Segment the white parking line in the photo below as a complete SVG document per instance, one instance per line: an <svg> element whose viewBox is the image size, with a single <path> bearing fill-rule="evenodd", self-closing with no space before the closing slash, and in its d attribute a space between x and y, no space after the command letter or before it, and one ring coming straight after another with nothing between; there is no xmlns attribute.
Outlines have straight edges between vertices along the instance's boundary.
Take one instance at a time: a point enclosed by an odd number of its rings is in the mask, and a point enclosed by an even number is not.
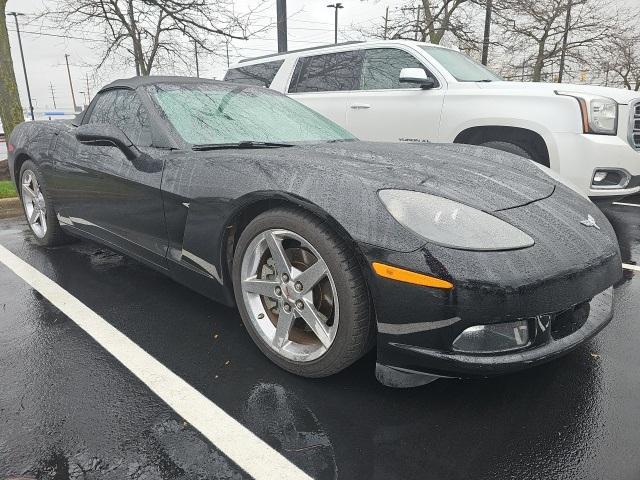
<svg viewBox="0 0 640 480"><path fill-rule="evenodd" d="M627 203L623 202L613 202L613 205L625 206L636 207L640 208L640 204Z"/></svg>
<svg viewBox="0 0 640 480"><path fill-rule="evenodd" d="M623 263L622 265L624 269L626 269L640 272L640 266L636 265L627 264Z"/></svg>
<svg viewBox="0 0 640 480"><path fill-rule="evenodd" d="M256 479L310 480L310 477L216 405L146 352L139 346L68 292L43 274L0 245L0 261L48 300L88 334L135 375L178 414L206 437L217 448L247 473Z"/></svg>

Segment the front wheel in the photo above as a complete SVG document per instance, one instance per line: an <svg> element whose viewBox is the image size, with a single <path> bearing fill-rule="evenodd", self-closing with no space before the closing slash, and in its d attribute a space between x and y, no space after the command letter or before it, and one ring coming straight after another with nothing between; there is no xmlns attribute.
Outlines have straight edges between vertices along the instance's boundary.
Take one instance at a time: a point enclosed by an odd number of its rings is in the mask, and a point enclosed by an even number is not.
<svg viewBox="0 0 640 480"><path fill-rule="evenodd" d="M57 219L50 196L48 194L44 180L36 164L29 160L22 165L20 172L20 195L26 219L33 234L36 240L40 245L47 246L59 245L68 242L69 238L62 230Z"/></svg>
<svg viewBox="0 0 640 480"><path fill-rule="evenodd" d="M321 377L333 374L347 367L361 357L371 345L373 323L369 294L352 247L312 215L294 209L282 208L264 213L255 218L241 234L234 256L233 279L236 301L243 321L253 340L265 355L283 369L305 377Z"/></svg>

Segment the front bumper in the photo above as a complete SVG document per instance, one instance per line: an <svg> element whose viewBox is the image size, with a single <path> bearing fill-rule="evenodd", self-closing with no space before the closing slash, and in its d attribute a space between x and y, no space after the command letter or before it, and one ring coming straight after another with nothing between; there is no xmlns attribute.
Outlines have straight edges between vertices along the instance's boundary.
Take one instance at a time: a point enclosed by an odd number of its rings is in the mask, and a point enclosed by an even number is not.
<svg viewBox="0 0 640 480"><path fill-rule="evenodd" d="M567 312L546 322L540 322L538 317L533 323L533 344L515 353L475 355L429 349L418 346L398 343L402 339L388 340L384 348L384 359L393 365L386 365L378 361L376 372L378 379L385 385L396 387L405 387L422 385L442 376L471 378L476 377L484 377L514 372L550 361L568 353L600 332L613 318L613 286L599 294L581 308ZM561 328L554 328L554 321L566 322L575 318L577 329L562 337L566 325L557 325ZM588 304L588 317L581 319L576 311L583 312Z"/></svg>
<svg viewBox="0 0 640 480"><path fill-rule="evenodd" d="M450 249L430 244L412 252L399 252L360 243L360 249L369 265L375 261L426 274L451 282L455 287L445 290L404 283L377 276L371 268L364 268L377 316L377 375L383 384L399 387L423 384L438 376L453 377L482 377L510 372L550 360L566 353L595 334L612 319L612 286L622 278L620 255L613 229L599 210L569 190L558 187L554 195L538 202L494 214L531 235L536 240L534 246L521 250L476 252ZM472 354L456 352L453 347L454 340L469 327L518 321L528 321L531 341L522 349L510 353ZM590 307L590 314L577 328L561 336L551 336L551 330L563 322L553 320L560 315L566 322L566 311ZM580 223L588 215L592 215L600 228L588 228ZM536 325L538 317L550 320L549 331L543 330Z"/></svg>
<svg viewBox="0 0 640 480"><path fill-rule="evenodd" d="M550 150L551 167L555 170L564 178L580 188L590 197L621 197L640 192L640 153L631 147L628 141L620 136L570 133L558 133L554 135L556 143L556 151ZM594 172L600 169L620 169L628 173L631 177L627 187L619 189L597 189L591 188Z"/></svg>

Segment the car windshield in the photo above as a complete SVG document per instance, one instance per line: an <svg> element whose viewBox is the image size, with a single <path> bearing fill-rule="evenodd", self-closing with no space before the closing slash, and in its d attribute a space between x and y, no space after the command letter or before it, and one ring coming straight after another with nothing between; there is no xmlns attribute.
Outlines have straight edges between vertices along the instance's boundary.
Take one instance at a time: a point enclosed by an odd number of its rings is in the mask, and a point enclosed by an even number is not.
<svg viewBox="0 0 640 480"><path fill-rule="evenodd" d="M198 146L216 146L221 147L226 145L257 146L287 146L275 144L353 140L353 136L341 127L294 100L263 88L220 83L203 83L190 84L160 84L151 86L147 89L156 103L185 142Z"/></svg>
<svg viewBox="0 0 640 480"><path fill-rule="evenodd" d="M437 61L457 80L463 82L482 82L499 81L503 80L502 78L484 66L476 62L467 56L459 52L443 48L425 45L420 46L424 50Z"/></svg>

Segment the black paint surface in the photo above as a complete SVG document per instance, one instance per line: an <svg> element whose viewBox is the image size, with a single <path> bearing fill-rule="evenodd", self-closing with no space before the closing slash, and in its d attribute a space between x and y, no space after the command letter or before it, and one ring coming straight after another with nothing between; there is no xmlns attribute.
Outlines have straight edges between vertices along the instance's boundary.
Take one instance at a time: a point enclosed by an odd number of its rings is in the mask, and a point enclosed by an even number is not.
<svg viewBox="0 0 640 480"><path fill-rule="evenodd" d="M150 97L144 85L168 83L220 83L215 81L158 77L118 81L104 88L135 89L136 98L147 107L152 131L159 143L174 149L140 147L134 156L124 142L88 143L78 133L88 126L101 94L90 104L79 128L70 123L31 122L18 125L10 140L15 149L8 161L14 177L25 157L35 161L62 228L74 235L98 241L142 261L186 285L228 306L234 306L230 274L234 247L244 227L260 213L276 205L301 208L317 217L352 246L372 297L378 324L429 323L461 318L455 325L417 334L387 334L378 336L378 363L407 370L450 376L488 375L528 367L568 351L575 342L544 352L551 338L537 331L524 359L511 361L499 356L484 370L472 359L454 358L452 342L468 326L517 319L533 319L542 314L557 315L595 297L621 279L620 258L612 227L595 206L521 157L483 147L455 144L402 144L350 141L305 143L281 148L199 149L185 142ZM530 247L505 251L468 251L437 245L397 223L377 195L381 189L401 189L437 195L492 214L523 231L535 242ZM443 278L456 286L451 290L428 290L382 278L372 273L371 262L381 262ZM593 328L581 330L582 341L603 328L611 317L610 307ZM580 222L593 215L600 227L588 228ZM421 348L412 350L394 349L394 343Z"/></svg>
<svg viewBox="0 0 640 480"><path fill-rule="evenodd" d="M236 312L198 295L134 261L88 241L46 251L34 245L23 221L0 222L0 243L49 276L217 404L316 478L373 479L603 479L633 480L640 477L640 361L638 312L640 308L640 281L636 273L625 271L625 280L616 290L616 314L611 324L594 339L561 360L517 374L485 380L443 380L412 390L392 390L377 384L373 375L374 356L370 355L337 376L318 380L301 379L287 374L265 360L246 334ZM26 474L44 479L143 479L244 478L241 472L69 320L6 268L0 267L0 478ZM640 262L640 208L612 207L605 212L617 231L624 263Z"/></svg>

